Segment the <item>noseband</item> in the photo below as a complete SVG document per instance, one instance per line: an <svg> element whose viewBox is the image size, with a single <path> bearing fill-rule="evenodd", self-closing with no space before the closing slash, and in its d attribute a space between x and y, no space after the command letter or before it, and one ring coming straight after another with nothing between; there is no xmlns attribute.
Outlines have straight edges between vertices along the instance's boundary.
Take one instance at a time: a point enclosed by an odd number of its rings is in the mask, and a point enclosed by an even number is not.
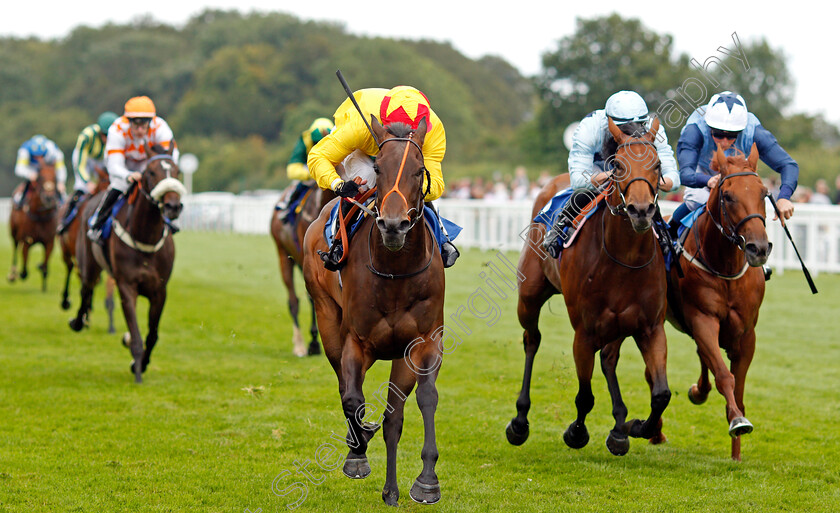
<svg viewBox="0 0 840 513"><path fill-rule="evenodd" d="M175 177L172 176L173 167L167 163L162 165L166 173L166 177L156 184L154 188L150 191L146 191L141 182L138 186L141 192L147 200L161 210L163 206L162 199L166 192L172 191L182 196L186 195L186 190L182 183ZM148 169L151 162L158 161L168 161L174 164L174 160L170 154L160 154L149 158L145 161L142 173L145 174Z"/></svg>
<svg viewBox="0 0 840 513"><path fill-rule="evenodd" d="M710 218L723 236L742 251L745 251L746 242L745 238L737 233L741 228L749 219L757 218L761 220L762 224L766 226L766 222L765 217L758 213L750 214L746 216L736 223L733 223L727 213L723 196L722 186L724 181L733 177L746 176L760 177L756 172L739 172L723 176L718 185L718 203L720 207L721 217L721 221L716 220L709 209L708 202L706 208ZM724 228L723 223L730 227L728 231Z"/></svg>
<svg viewBox="0 0 840 513"><path fill-rule="evenodd" d="M646 183L650 189L654 199L654 205L658 206L658 195L656 187L646 178L641 176L630 179L625 185L623 189L620 186L619 180L615 179L615 173L611 173L609 178L618 192L621 201L619 205L614 207L607 201L606 203L612 215L618 215L627 216L626 201L625 195L630 186L636 181L642 181ZM616 153L622 148L633 145L639 145L652 146L656 152L656 147L652 142L644 140L637 140L620 144L616 149ZM662 176L661 169L661 162L657 161L657 165L658 181L660 181Z"/></svg>
<svg viewBox="0 0 840 513"><path fill-rule="evenodd" d="M421 195L417 206L409 208L408 201L404 195L399 189L399 184L407 158L408 151L412 144L417 149L420 154L421 163L423 160L422 148L411 137L413 133L407 137L397 137L386 139L378 145L380 152L386 143L394 141L402 141L411 144L406 144L394 186L383 196L380 204L383 205L386 200L392 193L396 193L404 202L406 209L406 213L409 217L410 221L410 230L422 216L421 210L423 199L430 191L431 181L430 173L423 163L420 168L426 173L427 183L427 188L425 193ZM381 218L377 208L377 219ZM411 214L414 210L413 218ZM422 188L422 181L420 187Z"/></svg>

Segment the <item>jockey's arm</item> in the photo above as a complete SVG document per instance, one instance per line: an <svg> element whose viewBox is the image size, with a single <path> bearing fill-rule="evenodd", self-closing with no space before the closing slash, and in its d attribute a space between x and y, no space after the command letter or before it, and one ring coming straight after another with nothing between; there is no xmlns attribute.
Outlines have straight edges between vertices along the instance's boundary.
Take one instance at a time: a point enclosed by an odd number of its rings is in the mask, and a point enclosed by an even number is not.
<svg viewBox="0 0 840 513"><path fill-rule="evenodd" d="M424 176L422 188L425 193L426 187L430 188L428 192L423 199L428 202L438 199L443 195L445 188L445 184L442 173L442 161L444 157L446 149L446 144L445 133L442 123L432 131L426 134L422 150L424 160L424 164L429 173L428 178L432 178L429 184L426 183L427 176Z"/></svg>
<svg viewBox="0 0 840 513"><path fill-rule="evenodd" d="M603 172L593 174L594 155L597 151L596 131L600 130L593 116L589 116L581 121L574 133L572 148L569 153L568 164L571 186L575 189L594 189L607 178L608 174Z"/></svg>
<svg viewBox="0 0 840 513"><path fill-rule="evenodd" d="M360 120L357 124L362 125L360 130L351 122L336 128L311 149L307 158L307 163L310 175L314 178L321 189L328 190L334 190L343 181L334 168L356 149L360 149L371 154L376 154L376 145Z"/></svg>
<svg viewBox="0 0 840 513"><path fill-rule="evenodd" d="M91 178L87 170L87 166L90 150L90 140L84 134L80 134L75 147L71 156L71 161L76 177L87 183L89 182Z"/></svg>
<svg viewBox="0 0 840 513"><path fill-rule="evenodd" d="M691 124L686 126L679 139L677 145L677 157L679 161L679 175L682 185L693 188L699 188L706 187L711 176L697 170L700 152L703 146L703 135L697 125Z"/></svg>
<svg viewBox="0 0 840 513"><path fill-rule="evenodd" d="M287 177L292 180L299 180L304 181L310 179L310 174L306 165L307 159L306 145L300 136L293 150L286 168Z"/></svg>
<svg viewBox="0 0 840 513"><path fill-rule="evenodd" d="M38 174L37 167L35 163L31 161L29 153L24 149L18 150L18 154L15 167L15 175L26 180L32 181L37 180Z"/></svg>
<svg viewBox="0 0 840 513"><path fill-rule="evenodd" d="M772 169L781 175L781 183L777 200L777 205L784 219L788 219L793 215L794 205L790 199L798 184L799 167L797 162L781 147L774 136L760 124L755 130L754 141L757 147L761 160ZM779 216L774 214L774 221Z"/></svg>
<svg viewBox="0 0 840 513"><path fill-rule="evenodd" d="M114 182L114 178L120 180L126 180L134 173L126 167L124 150L110 150L106 158L106 166L109 176L113 177L111 181Z"/></svg>

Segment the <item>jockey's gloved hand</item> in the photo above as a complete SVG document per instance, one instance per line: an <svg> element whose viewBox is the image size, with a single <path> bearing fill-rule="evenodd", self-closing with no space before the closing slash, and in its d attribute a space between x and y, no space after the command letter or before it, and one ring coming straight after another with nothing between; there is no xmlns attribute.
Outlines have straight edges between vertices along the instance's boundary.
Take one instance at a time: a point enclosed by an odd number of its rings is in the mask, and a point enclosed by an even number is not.
<svg viewBox="0 0 840 513"><path fill-rule="evenodd" d="M336 194L342 198L353 197L357 195L360 191L359 185L355 181L349 180L351 181L344 181L337 185L335 189Z"/></svg>

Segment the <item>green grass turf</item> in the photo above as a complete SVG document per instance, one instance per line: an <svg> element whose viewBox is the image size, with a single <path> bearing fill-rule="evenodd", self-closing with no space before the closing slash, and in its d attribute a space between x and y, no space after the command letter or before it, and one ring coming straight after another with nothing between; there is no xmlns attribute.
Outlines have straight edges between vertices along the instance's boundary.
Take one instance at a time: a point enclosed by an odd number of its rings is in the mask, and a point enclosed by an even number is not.
<svg viewBox="0 0 840 513"><path fill-rule="evenodd" d="M102 290L98 288L90 329L73 334L58 303L63 270L58 254L52 256L48 292L42 295L37 274L22 282L0 285L0 511L50 512L286 511L298 492L281 497L271 492L307 482L307 494L298 511L391 511L380 500L385 470L385 444L377 433L368 452L373 473L365 480L348 480L339 469L324 472L315 465L317 448L345 434L336 379L324 356L298 359L291 354L291 323L270 237L186 232L176 235L177 260L157 345L143 385L135 385L129 371L130 357L115 335L107 334ZM522 447L508 445L503 428L514 415L524 359L513 294L496 278L505 299L486 282L487 262L501 263L496 252L467 251L447 275L446 316L463 307L460 345L445 358L438 382L440 398L436 419L442 501L435 507L412 503L407 492L421 469L422 423L414 398L409 398L399 456L400 509L407 511L756 511L839 511L840 503L840 403L835 399L840 378L840 338L837 333L840 276L818 275L819 294L812 297L800 272L777 275L770 281L758 328L758 349L748 377L745 404L756 431L743 438L743 463L731 462L723 398L713 390L705 406L690 405L685 393L700 373L693 341L668 326L668 377L674 397L664 415L666 444L655 447L635 438L626 457L611 456L603 443L613 423L609 398L600 369L594 375L595 407L587 420L592 441L580 451L566 448L561 435L575 416L574 398L577 388L571 351L571 331L561 296L553 299L542 315L543 344L537 356L532 392L531 437ZM624 345L618 375L631 417L646 417L650 397L638 349L630 340ZM388 379L388 363L379 362L368 374L365 389L368 396ZM315 484L296 472L295 462L308 461ZM10 244L0 237L0 261L10 262ZM78 281L73 280L73 307L78 307ZM309 310L306 303L301 316L307 331ZM118 305L117 331L125 331Z"/></svg>

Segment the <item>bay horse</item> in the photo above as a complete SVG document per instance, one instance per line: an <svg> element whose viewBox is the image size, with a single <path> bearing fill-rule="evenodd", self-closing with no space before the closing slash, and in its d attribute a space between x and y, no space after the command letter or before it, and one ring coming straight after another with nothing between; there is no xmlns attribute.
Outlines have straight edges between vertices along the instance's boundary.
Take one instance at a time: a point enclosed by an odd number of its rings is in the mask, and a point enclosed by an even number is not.
<svg viewBox="0 0 840 513"><path fill-rule="evenodd" d="M611 176L606 198L606 208L599 208L581 227L574 244L564 249L559 263L542 250L541 243L546 229L539 223L532 224L518 266L520 281L517 312L520 324L524 328L523 341L526 358L522 388L516 404L518 414L506 427L507 440L514 445L520 445L527 440L529 433L530 386L534 360L542 338L538 324L541 308L551 296L562 292L574 332L573 352L578 379L578 391L575 401L578 416L564 433L564 441L570 448L583 448L590 439L584 420L594 405L591 383L595 354L600 349L601 365L612 400L612 411L616 423L605 442L612 455L623 455L630 449L628 436L646 438L657 444L665 440L660 431L661 416L671 398L666 377L666 339L664 329L666 305L666 286L664 260L651 228L657 205L657 189L661 176L660 164L653 142L659 127L658 119L654 120L651 129L642 136L625 134L609 119L609 132L618 144L614 159L615 169ZM645 377L651 389L651 410L648 419L625 421L628 413L620 393L616 370L621 343L629 335L634 338L646 364ZM559 189L556 179L543 188L535 201L532 213L534 218Z"/></svg>
<svg viewBox="0 0 840 513"><path fill-rule="evenodd" d="M64 232L58 235L59 242L66 270L66 274L61 304L62 309L68 310L71 305L69 298L69 286L72 273L75 266L75 260L77 240L81 225L80 220L85 207L92 196L104 191L108 188L110 182L107 173L104 169L97 167L96 172L98 176L98 181L93 191L85 194L76 204L77 213ZM105 306L109 319L108 333L115 333L115 329L113 317L114 305L113 297L115 286L113 279L109 277L106 282L106 295ZM66 216L69 202L65 202L59 210L58 219L62 219Z"/></svg>
<svg viewBox="0 0 840 513"><path fill-rule="evenodd" d="M407 124L393 123L384 128L371 114L372 131L380 148L375 167L378 192L375 202L377 217L369 216L363 220L346 255L346 266L339 272L326 271L316 251L328 249L323 233L331 208L339 199L330 202L305 234L303 270L307 289L314 302L325 353L337 376L342 405L348 428L347 443L350 449L343 468L345 475L352 478L365 478L372 472L365 456L368 443L380 425L363 421L366 411L370 414L371 405L365 403L362 386L366 372L376 360L392 360L389 382L380 387L381 394L387 386L388 392L382 427L387 453L386 479L382 497L386 504L397 505L399 494L396 469L398 444L402 430L405 400L417 383L416 395L424 426L424 442L421 454L423 469L410 490L409 496L419 503L434 503L440 500L440 485L434 468L438 458L434 419L439 395L435 385L442 354L441 340L445 286L443 265L438 247L423 218L425 170L422 149L427 127L425 118L414 132Z"/></svg>
<svg viewBox="0 0 840 513"><path fill-rule="evenodd" d="M668 276L668 319L672 325L695 339L701 366L700 378L690 388L688 396L693 405L705 402L711 389L708 372L712 371L717 389L726 400L726 413L731 439L731 459L741 460L741 435L751 433L754 426L746 419L743 399L746 375L754 355L756 339L755 328L765 289L765 279L762 269L772 249L765 227L765 199L768 192L756 171L759 154L754 144L748 158L742 154L726 157L719 146L711 163L711 169L720 173L720 181L711 191L707 205L688 232L681 259L684 276L680 277L674 268ZM722 348L731 362L728 370L721 354Z"/></svg>
<svg viewBox="0 0 840 513"><path fill-rule="evenodd" d="M10 231L13 243L12 252L12 263L8 278L10 284L18 278L17 261L17 249L21 247L22 261L22 269L19 275L23 281L28 277L28 259L30 247L38 243L44 247L44 260L38 267L42 276L42 292L47 290L48 263L54 244L58 222L57 211L61 199L56 186L56 178L55 165L44 161L43 157L39 157L40 167L38 178L30 182L30 186L22 208L13 208L10 217ZM15 194L22 193L24 183L16 188Z"/></svg>
<svg viewBox="0 0 840 513"><path fill-rule="evenodd" d="M114 278L120 295L123 312L129 332L122 337L123 345L129 348L133 357L131 367L136 383L142 383L142 374L149 364L152 351L158 339L158 327L167 295L166 286L172 271L175 255L175 247L168 221L177 219L182 209L181 197L187 192L178 178L180 171L172 156L174 141L168 151L159 146L147 147L146 152L149 156L142 171L142 179L129 189L128 202L114 217L111 235L103 245L92 243L85 230L77 245L77 259L82 285L80 306L76 317L70 321L70 327L75 331L81 330L90 309L93 290L103 268ZM149 299L148 332L144 345L136 314L136 301L139 294ZM82 217L82 225L86 227L98 204L97 198L87 204Z"/></svg>
<svg viewBox="0 0 840 513"><path fill-rule="evenodd" d="M315 312L311 297L308 296L312 309L310 329L311 338L308 348L304 343L298 322L299 300L295 290L294 279L294 271L296 267L302 271L302 245L306 231L318 215L325 204L335 197L335 192L320 189L317 185L313 185L302 199L302 206L293 224L284 222L280 217L280 211L275 211L270 224L270 231L278 253L280 270L283 281L288 294L288 306L293 322L293 351L296 356L315 355L320 354L320 345L318 341L318 330ZM295 185L291 185L284 193L287 198L291 193Z"/></svg>

